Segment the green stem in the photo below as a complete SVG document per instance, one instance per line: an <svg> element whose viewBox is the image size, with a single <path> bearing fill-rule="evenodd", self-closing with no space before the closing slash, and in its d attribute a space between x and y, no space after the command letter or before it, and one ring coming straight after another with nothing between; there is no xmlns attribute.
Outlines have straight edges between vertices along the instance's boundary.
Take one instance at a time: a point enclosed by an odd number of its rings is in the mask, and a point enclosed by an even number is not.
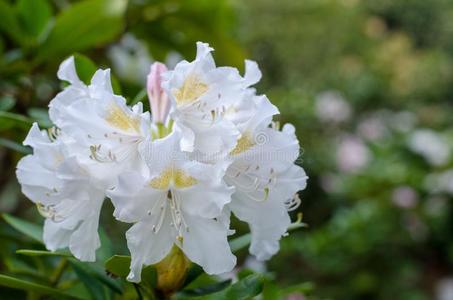
<svg viewBox="0 0 453 300"><path fill-rule="evenodd" d="M134 283L133 284L133 285L137 294L139 300L143 300L143 296L140 290L140 288L138 284Z"/></svg>
<svg viewBox="0 0 453 300"><path fill-rule="evenodd" d="M56 268L51 277L50 281L52 286L56 286L58 283L66 268L68 264L68 263L67 259L63 258L62 258Z"/></svg>

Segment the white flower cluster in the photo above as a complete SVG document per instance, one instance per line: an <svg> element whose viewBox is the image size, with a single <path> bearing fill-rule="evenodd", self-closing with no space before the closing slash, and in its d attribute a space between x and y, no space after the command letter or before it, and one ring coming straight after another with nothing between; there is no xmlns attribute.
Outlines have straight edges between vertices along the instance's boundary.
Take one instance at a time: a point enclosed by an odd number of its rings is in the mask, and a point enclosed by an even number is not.
<svg viewBox="0 0 453 300"><path fill-rule="evenodd" d="M95 250L100 246L98 227L101 208L106 195L113 202L115 219L134 224L125 234L132 259L128 280L139 283L142 266L159 262L176 246L193 262L201 266L208 274L217 274L229 271L236 265L236 259L229 247L227 236L234 232L230 229L230 213L249 224L252 236L250 252L260 260L267 260L279 250L279 240L285 234L290 223L288 212L301 203L296 192L305 188L307 177L302 168L294 163L299 154L299 144L292 125L285 125L281 131L271 118L279 112L264 95L258 95L252 86L259 81L261 74L255 62L246 61L246 73L242 77L236 68L216 67L209 45L198 42L195 61L182 61L170 72L161 63L154 64L148 77L148 95L150 99L152 116L143 110L141 103L131 107L127 106L125 98L114 94L111 86L109 70L98 70L87 87L77 76L73 57L64 61L59 68L58 78L71 83L49 103L49 115L55 127L48 131L41 131L35 123L23 143L33 148L34 152L21 160L17 167L17 175L24 194L36 204L40 213L46 218L44 228L44 241L49 251L68 247L74 256L83 261L95 261Z"/></svg>

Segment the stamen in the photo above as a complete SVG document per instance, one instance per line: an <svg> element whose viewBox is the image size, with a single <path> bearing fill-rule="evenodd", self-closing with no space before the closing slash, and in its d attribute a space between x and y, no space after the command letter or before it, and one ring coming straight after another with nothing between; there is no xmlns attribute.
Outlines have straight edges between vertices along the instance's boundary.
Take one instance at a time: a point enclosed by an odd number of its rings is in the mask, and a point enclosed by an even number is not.
<svg viewBox="0 0 453 300"><path fill-rule="evenodd" d="M116 162L117 160L116 155L110 150L108 150L107 155L100 153L101 147L101 145L91 145L90 148L91 155L89 157L92 159L102 163L111 162Z"/></svg>
<svg viewBox="0 0 453 300"><path fill-rule="evenodd" d="M57 140L57 139L60 134L61 130L59 128L55 127L52 127L48 129L48 133L49 139L53 142Z"/></svg>
<svg viewBox="0 0 453 300"><path fill-rule="evenodd" d="M293 198L289 199L286 201L285 202L286 207L287 211L293 211L297 209L301 204L301 200L298 194L296 193Z"/></svg>
<svg viewBox="0 0 453 300"><path fill-rule="evenodd" d="M39 213L44 217L47 218L51 219L52 221L56 223L61 222L65 219L61 214L58 214L57 209L56 211L55 205L47 205L47 206L43 204L38 202L36 205Z"/></svg>

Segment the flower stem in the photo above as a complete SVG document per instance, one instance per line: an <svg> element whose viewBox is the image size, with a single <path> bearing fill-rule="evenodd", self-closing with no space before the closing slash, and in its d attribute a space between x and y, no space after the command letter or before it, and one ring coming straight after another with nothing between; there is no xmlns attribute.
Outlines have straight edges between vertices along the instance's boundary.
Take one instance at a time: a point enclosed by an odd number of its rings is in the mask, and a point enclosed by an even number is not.
<svg viewBox="0 0 453 300"><path fill-rule="evenodd" d="M66 268L68 264L68 263L67 259L63 258L62 258L59 263L56 267L50 279L51 284L52 286L56 286L58 283Z"/></svg>

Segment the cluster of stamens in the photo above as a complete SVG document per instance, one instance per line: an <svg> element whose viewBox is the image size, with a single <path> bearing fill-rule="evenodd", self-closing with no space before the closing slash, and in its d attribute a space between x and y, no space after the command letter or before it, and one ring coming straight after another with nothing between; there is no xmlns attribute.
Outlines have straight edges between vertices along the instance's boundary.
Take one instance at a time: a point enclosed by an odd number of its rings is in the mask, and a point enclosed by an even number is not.
<svg viewBox="0 0 453 300"><path fill-rule="evenodd" d="M98 145L94 145L90 146L90 151L91 153L89 157L91 158L89 159L95 160L98 162L104 163L109 162L116 162L117 160L116 155L110 150L109 149L105 155L105 153L101 153L101 146L100 144Z"/></svg>
<svg viewBox="0 0 453 300"><path fill-rule="evenodd" d="M275 186L277 181L277 177L274 169L272 167L270 170L267 177L265 176L260 176L253 172L257 172L261 169L259 165L253 166L249 165L244 169L239 168L233 164L229 167L234 171L234 175L230 174L226 175L235 181L235 184L245 191L261 191L265 194L263 198L256 198L250 195L249 196L254 200L259 202L267 200L270 190ZM241 183L241 180L237 180L241 175L247 177L252 180L252 184L246 186Z"/></svg>
<svg viewBox="0 0 453 300"><path fill-rule="evenodd" d="M285 204L287 211L293 211L297 209L301 204L301 200L298 194L296 193L293 198L291 198L285 201Z"/></svg>
<svg viewBox="0 0 453 300"><path fill-rule="evenodd" d="M64 217L58 213L55 207L55 205L45 205L41 203L36 203L38 211L43 217L51 219L52 221L57 223L63 221L64 219Z"/></svg>
<svg viewBox="0 0 453 300"><path fill-rule="evenodd" d="M181 206L181 202L178 198L177 193L169 190L164 200L157 201L153 208L149 212L148 210L148 215L153 214L156 209L159 209L158 214L158 219L156 223L152 227L152 232L156 234L160 231L166 215L167 206L169 206L171 219L172 219L170 226L174 227L178 233L176 239L181 242L183 241L183 231L189 232L189 228L186 222L182 213Z"/></svg>

